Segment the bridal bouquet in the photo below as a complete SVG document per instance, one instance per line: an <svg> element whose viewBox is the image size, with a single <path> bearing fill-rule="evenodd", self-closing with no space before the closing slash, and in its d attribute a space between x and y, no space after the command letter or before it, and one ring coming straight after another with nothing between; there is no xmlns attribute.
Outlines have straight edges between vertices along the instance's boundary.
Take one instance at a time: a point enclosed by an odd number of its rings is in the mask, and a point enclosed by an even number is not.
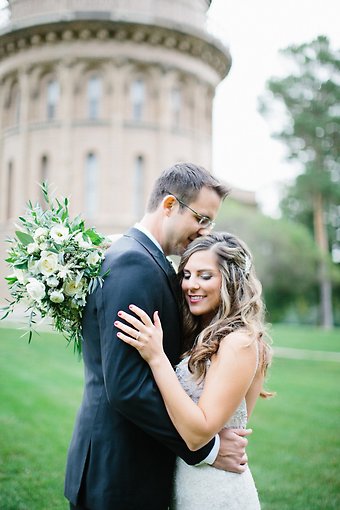
<svg viewBox="0 0 340 510"><path fill-rule="evenodd" d="M19 218L21 224L16 232L16 237L7 241L10 243L9 256L6 260L11 268L12 274L6 278L13 299L4 310L5 314L2 318L14 311L15 305L22 302L27 306L29 343L31 340L36 316L49 317L55 329L63 334L68 342L73 343L75 352L81 354L81 326L82 312L86 302L87 295L94 290L97 285L102 285L105 274L101 276L101 264L104 258L104 252L111 242L93 228L85 228L84 222L79 216L72 220L69 216L67 197L61 201L50 199L47 184L40 185L47 206L45 211L40 204L34 206L29 201L26 214Z"/></svg>

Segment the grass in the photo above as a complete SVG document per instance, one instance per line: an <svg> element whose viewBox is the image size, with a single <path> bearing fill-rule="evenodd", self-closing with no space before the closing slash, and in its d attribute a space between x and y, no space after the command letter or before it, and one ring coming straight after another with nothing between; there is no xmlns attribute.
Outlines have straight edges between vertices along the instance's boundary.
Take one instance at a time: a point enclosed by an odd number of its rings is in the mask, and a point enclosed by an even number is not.
<svg viewBox="0 0 340 510"><path fill-rule="evenodd" d="M250 423L254 431L248 450L252 471L259 491L263 510L328 510L340 508L340 443L339 430L340 408L340 396L338 388L340 379L340 363L286 359L274 359L267 387L277 392L277 396L269 401L260 400ZM274 325L272 333L275 346L312 350L340 352L340 330L327 331L317 328L296 326Z"/></svg>
<svg viewBox="0 0 340 510"><path fill-rule="evenodd" d="M30 346L25 339L19 339L21 332L9 327L0 327L0 509L7 510L65 510L69 507L63 496L63 481L66 453L82 391L82 365L60 336L48 332L35 337ZM275 359L267 386L277 392L277 396L269 401L259 401L250 425L254 430L248 449L250 464L260 495L263 510L329 510L340 508L340 440L338 429L340 414L340 395L338 390L340 374L340 363L283 359ZM272 333L275 345L319 350L340 351L339 331L329 333L311 328L299 327L275 326Z"/></svg>
<svg viewBox="0 0 340 510"><path fill-rule="evenodd" d="M338 328L327 331L316 327L308 326L282 325L281 324L273 326L273 332L270 331L273 337L274 345L285 347L312 350L318 350L336 352L340 352L340 329Z"/></svg>
<svg viewBox="0 0 340 510"><path fill-rule="evenodd" d="M66 452L72 429L75 414L81 398L82 388L82 365L73 354L70 348L66 348L66 341L58 335L47 333L34 337L30 346L25 338L19 339L21 333L16 330L0 328L0 399L1 403L0 418L0 508L4 510L43 510L48 509L58 510L69 508L63 497L63 474L65 467Z"/></svg>
<svg viewBox="0 0 340 510"><path fill-rule="evenodd" d="M263 510L312 510L317 509L328 510L340 508L340 441L339 434L340 398L338 387L340 376L340 363L277 359L272 368L268 386L277 392L277 396L269 401L259 401L250 425L254 431L248 450L250 464L261 498Z"/></svg>

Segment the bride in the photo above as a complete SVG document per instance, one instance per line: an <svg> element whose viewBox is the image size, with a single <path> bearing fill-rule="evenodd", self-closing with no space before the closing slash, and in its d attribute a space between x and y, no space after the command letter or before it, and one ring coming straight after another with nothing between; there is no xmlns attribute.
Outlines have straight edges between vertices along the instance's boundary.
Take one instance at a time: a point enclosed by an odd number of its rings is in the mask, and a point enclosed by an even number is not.
<svg viewBox="0 0 340 510"><path fill-rule="evenodd" d="M245 428L259 395L267 398L270 394L263 390L264 377L270 361L270 349L266 341L260 283L256 277L249 251L245 244L234 236L226 233L213 233L204 237L199 237L191 243L182 257L178 273L181 283L184 336L187 342L186 351L175 373L162 348L162 329L160 320L156 311L152 321L144 311L133 305L129 306L134 315L122 311L117 314L124 322L118 320L114 323L121 331L117 335L120 339L136 348L149 365L164 401L169 415L174 425L191 450L199 449L223 428ZM255 485L249 467L241 474L222 471L208 465L190 466L178 458L176 469L172 509L185 510L199 509L250 510L260 509L260 505Z"/></svg>

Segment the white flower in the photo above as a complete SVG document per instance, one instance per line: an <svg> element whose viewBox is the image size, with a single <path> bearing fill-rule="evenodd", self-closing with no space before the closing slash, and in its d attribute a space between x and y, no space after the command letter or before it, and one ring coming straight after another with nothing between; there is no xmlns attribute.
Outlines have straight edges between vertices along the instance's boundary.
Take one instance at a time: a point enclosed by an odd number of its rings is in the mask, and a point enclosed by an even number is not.
<svg viewBox="0 0 340 510"><path fill-rule="evenodd" d="M59 281L57 277L55 276L51 276L47 278L46 283L48 286L54 288L58 286L59 285Z"/></svg>
<svg viewBox="0 0 340 510"><path fill-rule="evenodd" d="M73 298L72 299L71 304L72 302L72 308L78 308L78 306L85 306L86 304L86 296L78 296L78 295Z"/></svg>
<svg viewBox="0 0 340 510"><path fill-rule="evenodd" d="M27 250L28 254L32 254L39 251L39 249L40 249L38 244L36 243L31 243L27 245Z"/></svg>
<svg viewBox="0 0 340 510"><path fill-rule="evenodd" d="M66 279L68 276L71 280L72 279L72 275L73 273L69 263L64 266L61 265L59 268L59 272L57 274L58 278Z"/></svg>
<svg viewBox="0 0 340 510"><path fill-rule="evenodd" d="M44 251L46 251L48 248L49 247L48 243L44 242L40 243L39 244L39 250Z"/></svg>
<svg viewBox="0 0 340 510"><path fill-rule="evenodd" d="M75 239L80 247L85 249L93 247L92 246L92 242L90 241L86 241L84 240L82 232L79 232L75 237Z"/></svg>
<svg viewBox="0 0 340 510"><path fill-rule="evenodd" d="M40 301L45 295L45 285L41 282L35 278L30 278L28 279L29 283L26 285L26 289L29 295L32 299L36 301Z"/></svg>
<svg viewBox="0 0 340 510"><path fill-rule="evenodd" d="M28 262L28 270L30 274L37 274L39 271L39 260L37 260L33 259Z"/></svg>
<svg viewBox="0 0 340 510"><path fill-rule="evenodd" d="M57 276L62 279L66 279L69 275L71 271L70 270L66 268L62 268L58 273Z"/></svg>
<svg viewBox="0 0 340 510"><path fill-rule="evenodd" d="M13 267L13 275L17 278L18 282L22 284L26 284L28 280L27 279L27 272L17 268Z"/></svg>
<svg viewBox="0 0 340 510"><path fill-rule="evenodd" d="M51 231L50 232L50 236L57 244L61 244L69 238L69 231L68 227L64 227L63 225L59 225L59 226L52 227Z"/></svg>
<svg viewBox="0 0 340 510"><path fill-rule="evenodd" d="M50 276L54 273L59 269L58 259L58 255L56 253L44 251L41 253L41 257L39 263L39 268L40 272L46 276Z"/></svg>
<svg viewBox="0 0 340 510"><path fill-rule="evenodd" d="M100 259L100 257L98 253L94 251L94 252L89 253L89 254L86 259L87 264L93 266L97 264Z"/></svg>
<svg viewBox="0 0 340 510"><path fill-rule="evenodd" d="M75 280L70 280L66 282L64 286L64 293L68 296L74 296L77 294L81 294L82 290L83 290L83 286L82 282L77 283Z"/></svg>
<svg viewBox="0 0 340 510"><path fill-rule="evenodd" d="M60 291L53 291L50 295L50 300L54 303L62 303L64 300L64 294Z"/></svg>
<svg viewBox="0 0 340 510"><path fill-rule="evenodd" d="M47 238L49 232L47 228L39 227L38 227L35 232L33 236L35 242L38 243L42 242L43 241Z"/></svg>

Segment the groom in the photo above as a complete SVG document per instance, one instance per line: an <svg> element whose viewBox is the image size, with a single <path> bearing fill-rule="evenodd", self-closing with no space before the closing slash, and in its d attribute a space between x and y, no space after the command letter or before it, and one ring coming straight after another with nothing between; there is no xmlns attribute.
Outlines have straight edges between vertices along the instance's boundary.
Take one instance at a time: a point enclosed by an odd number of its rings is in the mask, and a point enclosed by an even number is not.
<svg viewBox="0 0 340 510"><path fill-rule="evenodd" d="M245 447L247 431L224 431L225 437L217 436L200 450L193 452L188 449L171 422L149 368L136 350L117 339L114 324L118 310L125 309L132 303L144 309L150 316L158 309L163 326L165 351L173 366L178 363L181 350L181 323L178 305L178 286L175 273L165 256L172 254L181 255L191 240L210 231L222 200L227 194L227 189L204 169L192 164L177 164L162 173L155 183L143 219L108 249L102 271L110 270L102 288L98 287L88 298L83 320L83 356L85 368L85 388L68 455L65 485L65 496L70 502L70 508L86 510L166 510L170 503L175 457L179 456L192 466L203 461L213 464L217 468L242 473L246 463Z"/></svg>

